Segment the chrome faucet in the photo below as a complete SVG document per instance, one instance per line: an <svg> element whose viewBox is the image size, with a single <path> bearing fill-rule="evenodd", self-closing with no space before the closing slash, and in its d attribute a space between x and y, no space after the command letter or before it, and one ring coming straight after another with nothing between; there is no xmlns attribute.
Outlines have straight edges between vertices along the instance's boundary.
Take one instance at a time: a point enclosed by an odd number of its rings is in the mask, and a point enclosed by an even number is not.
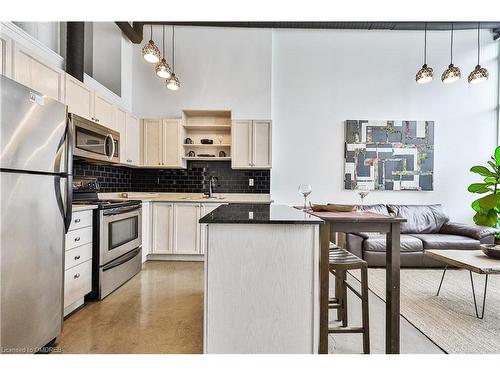
<svg viewBox="0 0 500 375"><path fill-rule="evenodd" d="M218 178L214 176L211 176L209 180L209 190L208 197L211 198L213 197L213 189L215 185L215 184L218 180Z"/></svg>

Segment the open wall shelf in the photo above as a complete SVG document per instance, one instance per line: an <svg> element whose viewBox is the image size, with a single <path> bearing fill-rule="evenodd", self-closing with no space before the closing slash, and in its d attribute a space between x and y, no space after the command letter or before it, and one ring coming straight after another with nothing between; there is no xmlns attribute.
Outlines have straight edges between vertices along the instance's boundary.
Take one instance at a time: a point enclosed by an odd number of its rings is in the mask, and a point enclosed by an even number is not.
<svg viewBox="0 0 500 375"><path fill-rule="evenodd" d="M232 120L230 111L218 110L184 110L182 118L183 120L183 139L184 155L183 160L231 160L231 148L232 144L231 134ZM214 142L211 144L202 144L201 139L209 139ZM221 157L218 156L220 151L224 151L227 156ZM198 156L198 154L211 154L215 157ZM194 152L196 156L187 156L190 151ZM193 143L189 144L185 143L188 137Z"/></svg>

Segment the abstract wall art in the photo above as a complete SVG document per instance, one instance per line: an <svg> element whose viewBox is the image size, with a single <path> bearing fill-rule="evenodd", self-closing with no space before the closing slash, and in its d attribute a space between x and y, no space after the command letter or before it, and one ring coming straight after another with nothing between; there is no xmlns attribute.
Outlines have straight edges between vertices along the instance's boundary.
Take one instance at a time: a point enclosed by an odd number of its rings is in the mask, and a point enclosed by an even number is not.
<svg viewBox="0 0 500 375"><path fill-rule="evenodd" d="M345 189L429 191L433 190L434 152L434 121L382 121L360 120L347 120L345 132L345 172L344 185Z"/></svg>

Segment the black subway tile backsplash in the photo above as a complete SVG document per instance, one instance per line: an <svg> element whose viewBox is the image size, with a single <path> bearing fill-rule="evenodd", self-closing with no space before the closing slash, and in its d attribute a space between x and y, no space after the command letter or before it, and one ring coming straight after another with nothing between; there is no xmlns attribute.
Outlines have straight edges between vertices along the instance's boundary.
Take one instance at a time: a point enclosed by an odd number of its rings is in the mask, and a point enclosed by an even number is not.
<svg viewBox="0 0 500 375"><path fill-rule="evenodd" d="M118 192L122 191L141 192L177 192L196 193L207 192L210 176L218 177L217 187L213 191L223 193L270 193L270 170L232 170L230 161L187 161L187 169L146 169L132 168L120 166L92 164L84 160L76 159L74 163L74 176L91 176L96 177L101 187L101 192ZM249 186L249 178L254 178L254 186Z"/></svg>

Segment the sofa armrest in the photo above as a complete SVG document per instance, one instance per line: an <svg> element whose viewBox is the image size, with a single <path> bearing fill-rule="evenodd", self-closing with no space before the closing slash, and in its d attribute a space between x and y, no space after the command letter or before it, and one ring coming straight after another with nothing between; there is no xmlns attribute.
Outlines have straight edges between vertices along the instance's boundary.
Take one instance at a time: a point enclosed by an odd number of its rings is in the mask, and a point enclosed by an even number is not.
<svg viewBox="0 0 500 375"><path fill-rule="evenodd" d="M440 233L444 234L461 235L473 238L479 240L485 237L492 236L500 232L494 228L475 225L465 224L453 222L447 222L440 228Z"/></svg>
<svg viewBox="0 0 500 375"><path fill-rule="evenodd" d="M360 237L364 240L364 239L368 239L369 237L369 233L363 232L353 232L348 234L354 235Z"/></svg>

